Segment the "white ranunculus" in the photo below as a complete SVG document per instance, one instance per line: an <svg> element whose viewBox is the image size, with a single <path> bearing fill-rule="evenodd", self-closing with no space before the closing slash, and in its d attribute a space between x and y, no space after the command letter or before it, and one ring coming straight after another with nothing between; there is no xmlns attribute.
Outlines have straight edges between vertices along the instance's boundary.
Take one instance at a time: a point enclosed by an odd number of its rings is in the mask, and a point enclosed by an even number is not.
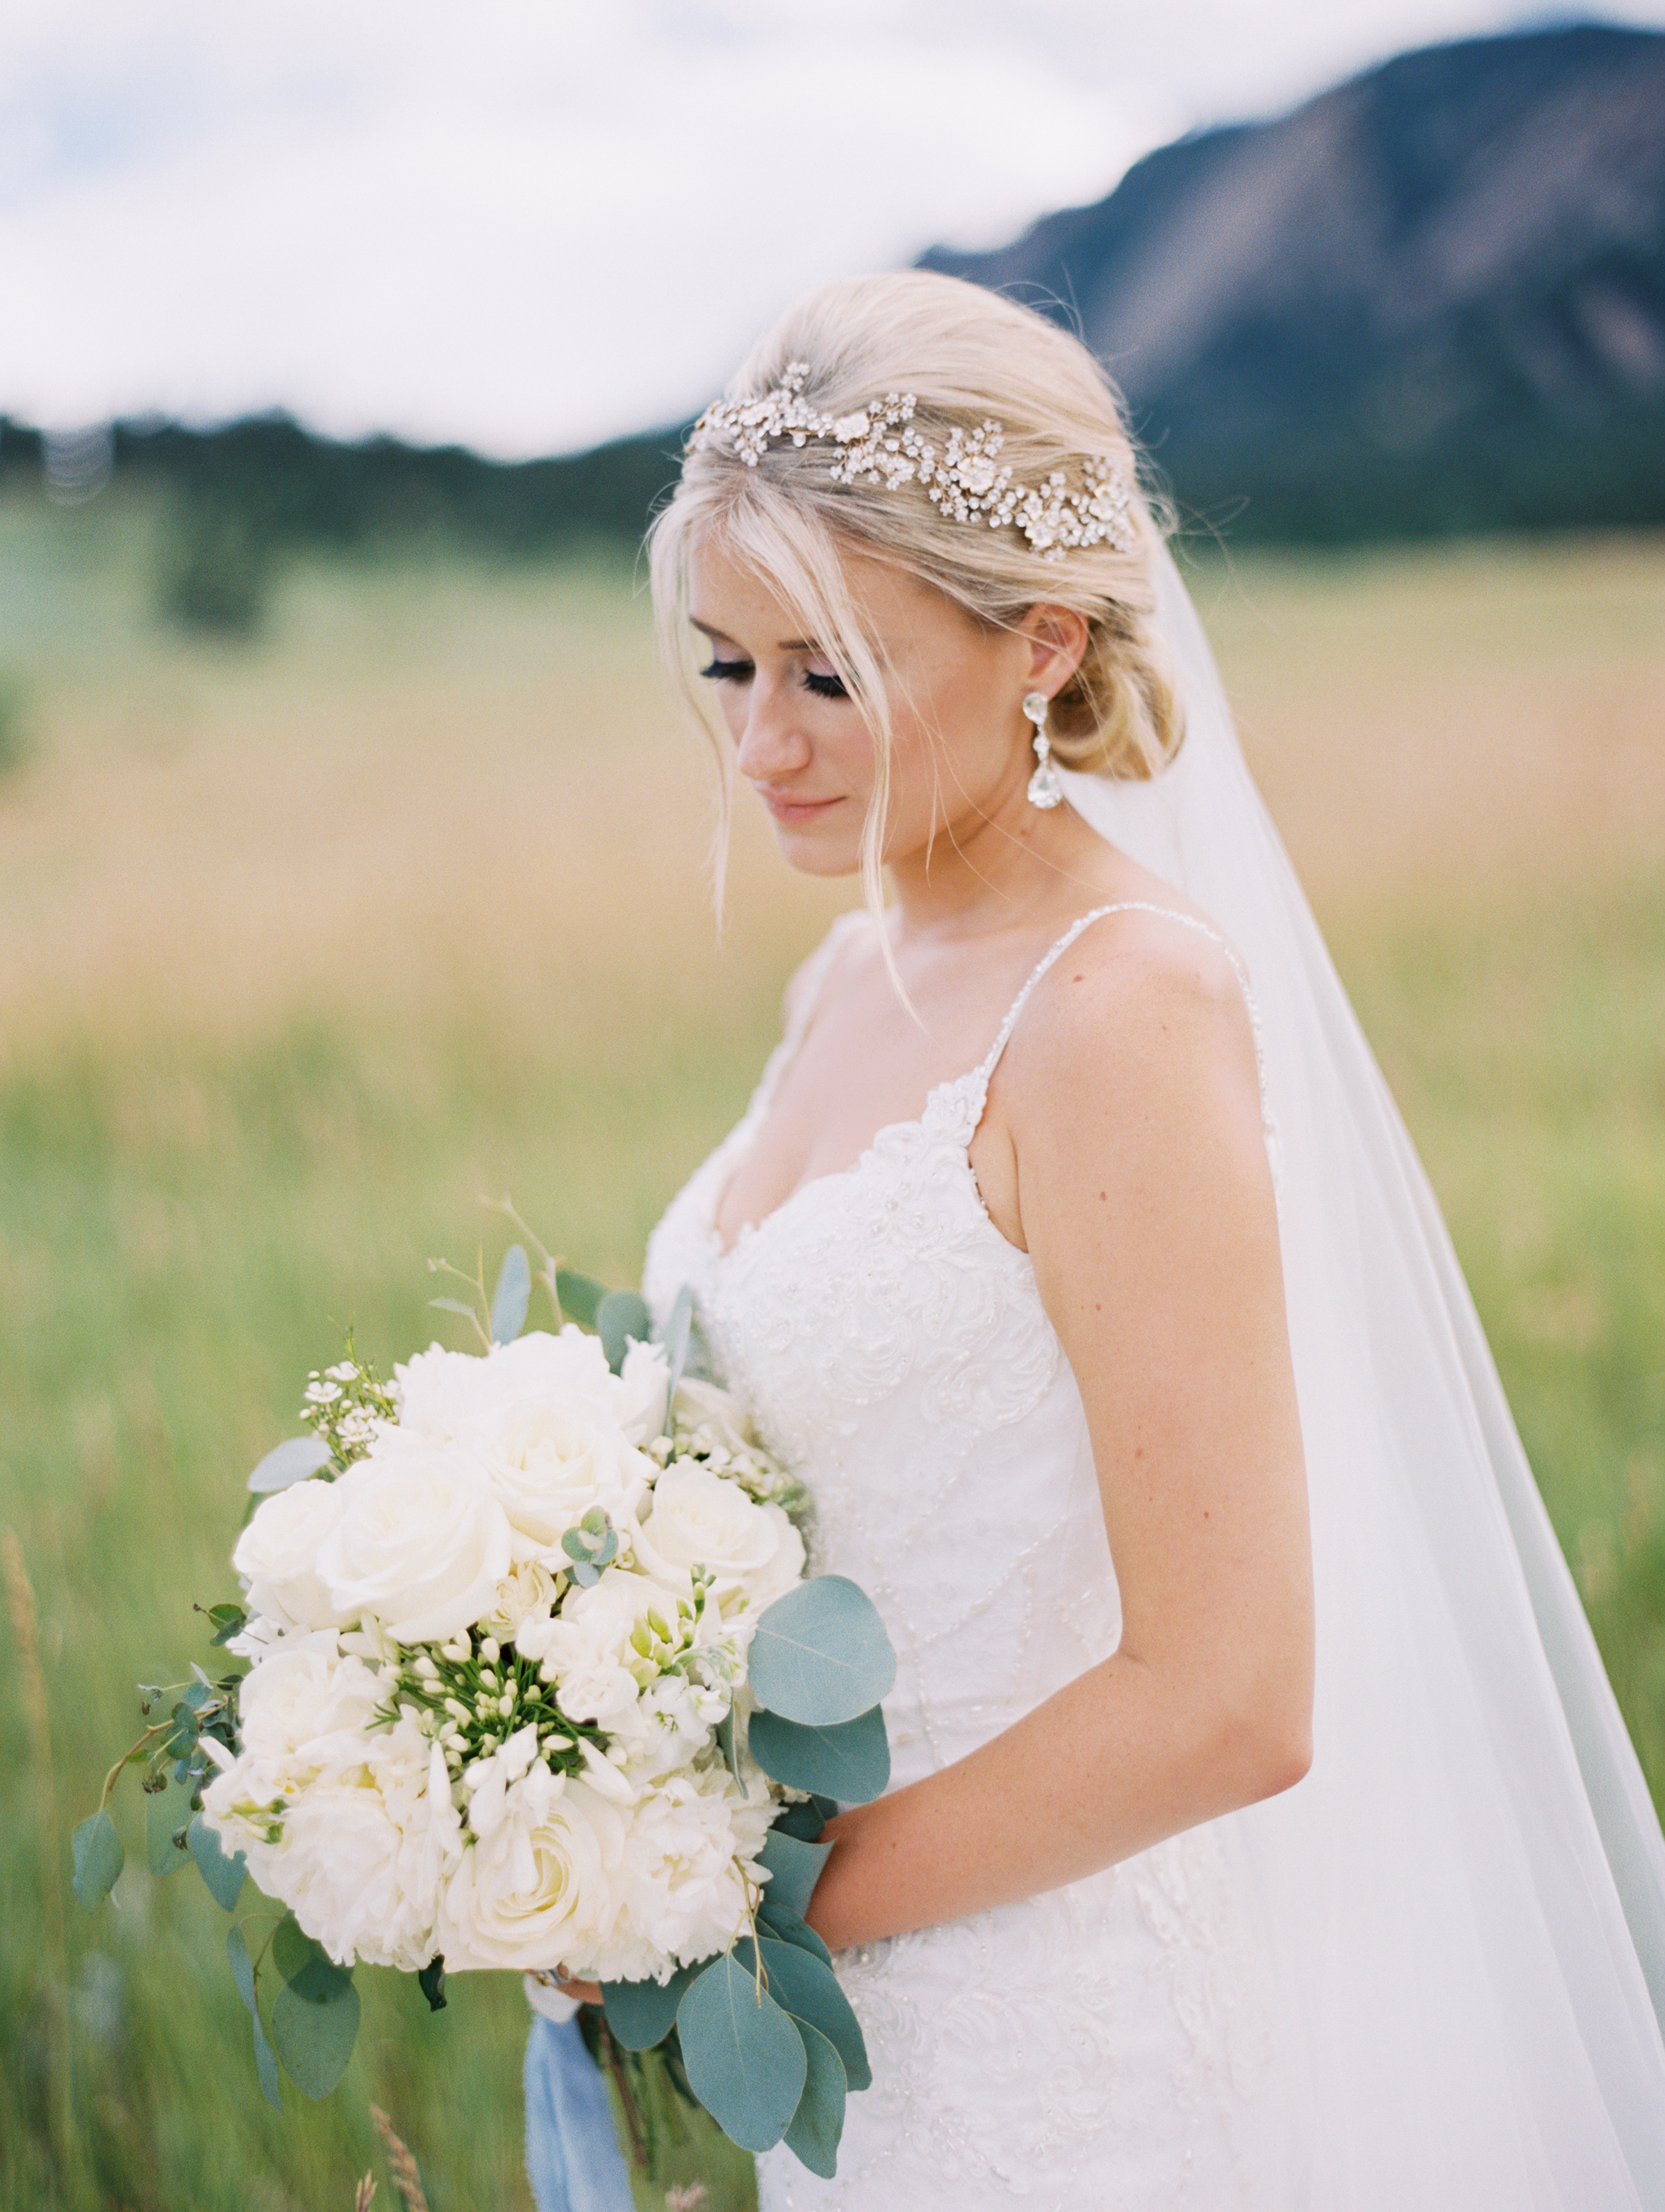
<svg viewBox="0 0 1665 2212"><path fill-rule="evenodd" d="M362 1660L337 1655L334 1635L317 1634L277 1650L252 1668L242 1684L240 1698L240 1740L243 1750L256 1759L313 1772L332 1764L361 1762L364 1755L364 1732L378 1706L386 1701L386 1686Z"/></svg>
<svg viewBox="0 0 1665 2212"><path fill-rule="evenodd" d="M442 1900L437 1943L453 1966L535 1970L563 1962L577 1975L612 1974L605 1947L619 1909L612 1869L618 1864L628 1815L604 1801L584 1783L555 1777L541 1761L507 1791L501 1816L489 1836L475 1840L447 1881Z"/></svg>
<svg viewBox="0 0 1665 2212"><path fill-rule="evenodd" d="M343 1626L355 1616L337 1608L318 1570L319 1553L340 1517L343 1504L340 1483L310 1478L273 1493L262 1502L242 1532L233 1554L233 1567L247 1583L250 1603L255 1612L285 1625L313 1629Z"/></svg>
<svg viewBox="0 0 1665 2212"><path fill-rule="evenodd" d="M489 1359L483 1356L453 1352L436 1343L394 1369L393 1387L399 1430L439 1444L466 1443L491 1404L494 1388Z"/></svg>
<svg viewBox="0 0 1665 2212"><path fill-rule="evenodd" d="M558 1591L555 1574L540 1560L519 1561L499 1584L489 1610L481 1618L478 1626L503 1644L515 1639L523 1621L549 1615Z"/></svg>
<svg viewBox="0 0 1665 2212"><path fill-rule="evenodd" d="M647 1573L671 1583L682 1580L695 1565L703 1565L716 1579L720 1593L725 1586L739 1588L751 1607L758 1610L793 1586L802 1575L805 1559L802 1540L781 1507L753 1502L738 1485L691 1460L674 1461L659 1476L635 1547L636 1559Z"/></svg>
<svg viewBox="0 0 1665 2212"><path fill-rule="evenodd" d="M402 1644L444 1639L472 1623L489 1609L512 1561L511 1531L501 1505L459 1453L396 1429L386 1431L368 1456L355 1464L337 1486L343 1493L341 1516L319 1554L319 1571L334 1603L345 1613L372 1614Z"/></svg>

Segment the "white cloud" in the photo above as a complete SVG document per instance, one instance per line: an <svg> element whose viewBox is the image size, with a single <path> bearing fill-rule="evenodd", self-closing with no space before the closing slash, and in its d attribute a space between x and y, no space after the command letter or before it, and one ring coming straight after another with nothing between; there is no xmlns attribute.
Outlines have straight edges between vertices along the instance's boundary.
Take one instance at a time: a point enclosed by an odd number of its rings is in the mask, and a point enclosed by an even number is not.
<svg viewBox="0 0 1665 2212"><path fill-rule="evenodd" d="M505 453L546 451L678 416L706 398L771 313L814 281L904 259L933 240L990 244L1048 208L1098 196L1138 155L1197 118L1274 106L1401 44L1504 21L1481 0L1343 0L1316 17L1286 0L1166 0L1131 11L1078 0L490 0L465 13L450 0L269 0L258 10L202 0L12 0L0 27L0 408L60 424L155 408L206 418L283 404L340 434L381 428Z"/></svg>

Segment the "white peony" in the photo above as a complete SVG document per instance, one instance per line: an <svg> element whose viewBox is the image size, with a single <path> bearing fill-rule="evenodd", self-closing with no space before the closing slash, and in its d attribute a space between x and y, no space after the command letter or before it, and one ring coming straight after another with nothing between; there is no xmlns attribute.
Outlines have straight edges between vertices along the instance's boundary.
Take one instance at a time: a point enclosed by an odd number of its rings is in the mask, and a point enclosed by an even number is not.
<svg viewBox="0 0 1665 2212"><path fill-rule="evenodd" d="M724 1766L678 1773L638 1799L631 1812L617 1878L624 1908L611 1945L616 1973L623 1978L664 1978L671 1965L690 1963L726 1948L748 1923L746 1872L759 1879L752 1864L776 1808L761 1789L755 1804L741 1791Z"/></svg>
<svg viewBox="0 0 1665 2212"><path fill-rule="evenodd" d="M692 1566L702 1564L716 1579L719 1593L738 1587L752 1609L759 1610L796 1584L805 1570L805 1551L800 1535L780 1506L754 1503L739 1486L694 1461L674 1461L659 1477L635 1547L638 1562L648 1574L673 1585L684 1581Z"/></svg>
<svg viewBox="0 0 1665 2212"><path fill-rule="evenodd" d="M393 1428L337 1484L343 1495L341 1516L320 1552L319 1568L333 1602L347 1614L372 1613L402 1644L444 1639L470 1625L489 1608L512 1562L511 1531L501 1506L456 1452Z"/></svg>
<svg viewBox="0 0 1665 2212"><path fill-rule="evenodd" d="M557 1778L540 1761L507 1791L501 1814L489 1836L475 1840L446 1883L436 1941L452 1966L531 1971L563 1962L577 1975L613 1974L605 1946L619 1910L612 1869L618 1865L628 1816L581 1782Z"/></svg>
<svg viewBox="0 0 1665 2212"><path fill-rule="evenodd" d="M278 1649L252 1668L241 1686L239 1706L242 1750L254 1759L313 1773L333 1764L362 1762L365 1754L365 1730L387 1694L381 1679L359 1659L337 1656L334 1635L317 1634Z"/></svg>
<svg viewBox="0 0 1665 2212"><path fill-rule="evenodd" d="M240 1536L233 1554L233 1566L246 1583L252 1610L282 1625L313 1629L341 1626L354 1618L336 1607L318 1570L319 1553L342 1515L343 1499L339 1483L313 1479L300 1481L264 1498Z"/></svg>

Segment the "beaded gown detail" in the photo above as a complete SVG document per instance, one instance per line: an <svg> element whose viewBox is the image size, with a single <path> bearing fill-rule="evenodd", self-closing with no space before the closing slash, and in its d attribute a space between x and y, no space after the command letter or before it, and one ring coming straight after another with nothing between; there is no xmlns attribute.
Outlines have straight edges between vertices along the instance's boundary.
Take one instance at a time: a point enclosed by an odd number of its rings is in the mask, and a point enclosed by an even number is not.
<svg viewBox="0 0 1665 2212"><path fill-rule="evenodd" d="M650 1242L643 1287L659 1323L687 1282L716 1372L746 1399L762 1433L814 1494L813 1570L848 1574L878 1605L899 1657L886 1709L896 1787L940 1768L984 1743L1117 1646L1121 1613L1081 1399L1039 1296L1030 1258L1000 1235L984 1206L968 1157L995 1065L1031 988L1101 908L1083 917L1036 967L981 1066L933 1091L919 1119L884 1127L853 1168L807 1182L725 1251L714 1224L721 1196L807 1024L844 925L836 926L807 977L794 1023L767 1066L744 1118L672 1202ZM1228 2212L1291 2202L1278 2159L1278 2075L1268 1987L1231 1821L1194 1828L1099 1875L1018 1904L843 1954L837 1968L866 2035L874 2083L850 2100L836 2179L818 2180L781 2148L759 2162L762 2212L967 2212L1018 2202L1042 2212Z"/></svg>

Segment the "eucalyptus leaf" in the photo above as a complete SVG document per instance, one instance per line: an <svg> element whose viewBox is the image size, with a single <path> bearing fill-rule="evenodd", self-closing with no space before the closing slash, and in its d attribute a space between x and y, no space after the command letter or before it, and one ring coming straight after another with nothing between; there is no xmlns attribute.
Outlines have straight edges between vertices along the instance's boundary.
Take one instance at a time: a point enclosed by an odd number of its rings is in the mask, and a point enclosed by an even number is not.
<svg viewBox="0 0 1665 2212"><path fill-rule="evenodd" d="M849 2087L859 2090L870 2086L872 2076L861 2027L830 1964L812 1950L763 1935L759 1944L770 1995L796 2019L815 2027L834 2044L843 2064Z"/></svg>
<svg viewBox="0 0 1665 2212"><path fill-rule="evenodd" d="M283 2109L280 2074L278 2062L257 2011L252 2014L252 2044L259 2086L268 2102L280 2112Z"/></svg>
<svg viewBox="0 0 1665 2212"><path fill-rule="evenodd" d="M667 1360L667 1383L665 1432L670 1434L676 1393L688 1362L691 1340L693 1312L693 1292L690 1285L684 1284L678 1293L668 1320L663 1340Z"/></svg>
<svg viewBox="0 0 1665 2212"><path fill-rule="evenodd" d="M676 2020L684 2064L694 2093L726 2134L743 2148L759 2154L782 2140L801 2100L809 2067L804 2041L791 2017L764 1992L732 1953L716 1959L698 1974L683 1996Z"/></svg>
<svg viewBox="0 0 1665 2212"><path fill-rule="evenodd" d="M752 1757L769 1776L793 1788L821 1792L846 1804L864 1803L882 1794L890 1778L890 1751L882 1707L875 1706L855 1719L835 1727L807 1728L760 1709L750 1716L747 1739Z"/></svg>
<svg viewBox="0 0 1665 2212"><path fill-rule="evenodd" d="M443 1310L465 1318L478 1325L478 1314L476 1307L467 1303L448 1297L436 1297L426 1302L431 1309Z"/></svg>
<svg viewBox="0 0 1665 2212"><path fill-rule="evenodd" d="M605 1285L571 1269L558 1268L556 1276L556 1294L563 1318L590 1328L596 1328L599 1310L608 1295Z"/></svg>
<svg viewBox="0 0 1665 2212"><path fill-rule="evenodd" d="M170 1778L162 1790L146 1796L146 1834L148 1863L152 1875L160 1878L175 1873L191 1863L190 1855L179 1838L192 1820L191 1802L192 1789Z"/></svg>
<svg viewBox="0 0 1665 2212"><path fill-rule="evenodd" d="M766 1934L786 1944L801 1948L829 1966L832 1954L821 1937L799 1916L783 1905L769 1904L766 1897L757 1915L759 1926Z"/></svg>
<svg viewBox="0 0 1665 2212"><path fill-rule="evenodd" d="M637 1292L615 1290L605 1297L597 1310L595 1325L610 1366L615 1374L621 1372L629 1339L646 1344L652 1339L652 1322L647 1306Z"/></svg>
<svg viewBox="0 0 1665 2212"><path fill-rule="evenodd" d="M271 1943L271 1959L288 1987L293 1988L302 1999L318 2006L340 2001L351 1983L351 1971L337 1965L316 1941L305 1934L290 1913L277 1924Z"/></svg>
<svg viewBox="0 0 1665 2212"><path fill-rule="evenodd" d="M735 1714L732 1705L714 1729L714 1736L722 1757L731 1773L738 1777L735 1741Z"/></svg>
<svg viewBox="0 0 1665 2212"><path fill-rule="evenodd" d="M222 1849L216 1833L206 1825L200 1813L192 1819L187 1831L187 1847L214 1901L228 1912L234 1909L241 1892L246 1863L244 1853L228 1854Z"/></svg>
<svg viewBox="0 0 1665 2212"><path fill-rule="evenodd" d="M490 1334L495 1344L513 1342L524 1330L530 1303L532 1279L526 1248L516 1243L508 1248L502 1262L493 1296L490 1319Z"/></svg>
<svg viewBox="0 0 1665 2212"><path fill-rule="evenodd" d="M331 1461L331 1448L316 1435L289 1438L266 1454L248 1477L246 1486L249 1492L260 1495L281 1491L313 1475Z"/></svg>
<svg viewBox="0 0 1665 2212"><path fill-rule="evenodd" d="M777 1825L771 1829L758 1855L759 1863L770 1875L767 1895L800 1916L805 1914L824 1864L834 1847L832 1844L812 1843L793 1837Z"/></svg>
<svg viewBox="0 0 1665 2212"><path fill-rule="evenodd" d="M895 1652L875 1606L856 1583L842 1576L823 1575L799 1584L763 1610L748 1651L750 1683L759 1703L779 1717L808 1726L823 1727L851 1722L878 1703L895 1683Z"/></svg>
<svg viewBox="0 0 1665 2212"><path fill-rule="evenodd" d="M638 2051L651 2049L661 2043L677 2021L681 1999L702 1970L698 1966L682 1968L663 1986L651 1980L613 1982L601 1984L608 2026L617 2039L625 2049Z"/></svg>
<svg viewBox="0 0 1665 2212"><path fill-rule="evenodd" d="M811 1844L819 1840L829 1814L823 1815L816 1799L811 1796L787 1804L777 1816L773 1830Z"/></svg>
<svg viewBox="0 0 1665 2212"><path fill-rule="evenodd" d="M76 1826L71 1839L74 1869L73 1885L76 1896L84 1909L92 1911L107 1896L122 1871L125 1856L119 1836L106 1811L101 1808Z"/></svg>
<svg viewBox="0 0 1665 2212"><path fill-rule="evenodd" d="M443 1954L436 1954L417 1974L418 1984L433 2012L446 2008L448 2000L446 1992L446 1972Z"/></svg>
<svg viewBox="0 0 1665 2212"><path fill-rule="evenodd" d="M208 1609L208 1617L215 1629L211 1642L216 1646L222 1646L246 1626L249 1615L242 1606L223 1602Z"/></svg>
<svg viewBox="0 0 1665 2212"><path fill-rule="evenodd" d="M337 1990L321 2000L307 1996L298 1982L287 1983L272 2002L270 2028L270 2042L283 2066L305 2096L315 2100L327 2096L338 2084L350 2059L359 2026L360 2002L357 1991L343 1975Z"/></svg>
<svg viewBox="0 0 1665 2212"><path fill-rule="evenodd" d="M845 2117L847 2078L839 2053L831 2041L811 2024L797 2019L793 2021L806 2051L806 2079L799 2105L785 2136L786 2145L811 2172L829 2179L836 2173L836 2153Z"/></svg>

